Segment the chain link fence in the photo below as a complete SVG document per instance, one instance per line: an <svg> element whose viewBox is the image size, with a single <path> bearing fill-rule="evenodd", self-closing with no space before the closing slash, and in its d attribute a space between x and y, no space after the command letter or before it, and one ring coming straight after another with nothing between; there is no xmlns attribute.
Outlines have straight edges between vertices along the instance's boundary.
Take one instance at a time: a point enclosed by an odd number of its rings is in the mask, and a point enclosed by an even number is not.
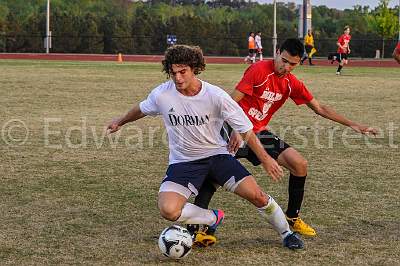
<svg viewBox="0 0 400 266"><path fill-rule="evenodd" d="M52 36L52 46L50 50L53 53L75 53L98 54L113 54L117 53L132 54L162 54L168 46L167 41L167 36L133 36L123 37L101 36ZM219 56L243 56L247 55L247 37L228 37L224 36L205 38L197 38L182 36L177 36L177 43L182 44L199 45L203 50L206 55ZM41 53L45 51L44 46L44 36L36 36L18 35L16 36L0 34L0 52L7 53ZM375 58L378 49L381 57L389 58L398 41L393 39L388 40L376 39L359 39L353 38L350 43L352 57L365 58ZM337 48L336 43L337 39L315 39L315 46L317 50L316 57L327 57L329 53L336 52ZM264 49L264 56L272 56L272 38L263 37L262 41ZM285 39L278 39L278 46Z"/></svg>

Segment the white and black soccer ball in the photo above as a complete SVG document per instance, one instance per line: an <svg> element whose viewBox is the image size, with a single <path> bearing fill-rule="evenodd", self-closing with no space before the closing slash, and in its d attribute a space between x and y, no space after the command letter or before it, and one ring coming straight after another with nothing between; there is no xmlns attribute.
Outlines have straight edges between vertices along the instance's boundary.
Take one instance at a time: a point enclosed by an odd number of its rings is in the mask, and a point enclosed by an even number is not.
<svg viewBox="0 0 400 266"><path fill-rule="evenodd" d="M191 252L192 244L193 240L191 235L187 229L177 225L173 225L164 229L160 235L158 243L161 251L164 255L170 258L175 259L180 259L185 257Z"/></svg>

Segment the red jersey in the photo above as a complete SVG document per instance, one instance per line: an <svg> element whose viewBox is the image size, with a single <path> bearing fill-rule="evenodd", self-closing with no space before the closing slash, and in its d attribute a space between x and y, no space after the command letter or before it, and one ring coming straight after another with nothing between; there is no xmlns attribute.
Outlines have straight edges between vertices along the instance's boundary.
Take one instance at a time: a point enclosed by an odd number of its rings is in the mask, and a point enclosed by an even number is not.
<svg viewBox="0 0 400 266"><path fill-rule="evenodd" d="M400 41L399 41L396 47L396 49L400 51Z"/></svg>
<svg viewBox="0 0 400 266"><path fill-rule="evenodd" d="M349 43L351 39L351 35L342 34L339 38L337 42L343 47L343 49L340 47L339 46L337 52L340 53L348 53L348 51Z"/></svg>
<svg viewBox="0 0 400 266"><path fill-rule="evenodd" d="M264 130L273 115L285 102L289 97L298 105L307 103L311 101L313 97L304 84L300 81L291 73L279 78L274 72L274 60L267 60L265 61L260 61L250 66L245 72L240 82L236 86L235 88L246 95L238 102L239 104L251 121L253 125L253 129L255 133Z"/></svg>

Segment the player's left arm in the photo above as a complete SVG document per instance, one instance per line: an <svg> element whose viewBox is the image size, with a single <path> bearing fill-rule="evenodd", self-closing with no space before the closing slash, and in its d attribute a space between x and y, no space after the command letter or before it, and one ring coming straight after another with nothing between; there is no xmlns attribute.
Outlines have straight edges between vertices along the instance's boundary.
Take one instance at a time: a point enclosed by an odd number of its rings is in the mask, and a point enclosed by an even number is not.
<svg viewBox="0 0 400 266"><path fill-rule="evenodd" d="M320 104L316 99L312 99L311 101L307 103L307 106L311 109L317 114L323 117L331 120L351 128L355 131L364 134L371 134L375 135L377 134L377 130L371 127L365 125L359 124L343 116L338 113L333 109L332 108L325 105Z"/></svg>

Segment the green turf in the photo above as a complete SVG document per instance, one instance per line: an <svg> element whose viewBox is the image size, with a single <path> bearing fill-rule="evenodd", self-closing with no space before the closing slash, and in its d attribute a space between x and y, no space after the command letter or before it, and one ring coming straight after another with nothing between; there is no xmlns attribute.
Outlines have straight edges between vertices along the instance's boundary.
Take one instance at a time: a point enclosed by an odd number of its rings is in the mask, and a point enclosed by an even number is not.
<svg viewBox="0 0 400 266"><path fill-rule="evenodd" d="M114 117L126 112L132 105L145 97L153 87L166 80L159 64L28 61L0 60L0 178L0 265L80 264L87 265L129 265L174 264L159 253L157 245L158 234L170 223L159 217L156 202L158 188L166 169L168 154L161 118L145 118L124 128L120 135L104 138L104 126ZM306 249L297 253L283 249L277 235L250 204L225 191L217 193L211 205L226 210L226 221L218 233L219 243L214 247L203 250L194 250L181 264L247 265L286 264L315 265L352 265L357 264L394 265L400 262L399 228L400 214L399 194L400 182L398 177L400 170L399 136L400 118L400 70L393 68L344 68L342 76L336 77L334 67L304 67L296 70L296 75L305 82L316 98L352 119L369 124L382 130L377 138L369 140L313 114L308 108L295 106L291 100L276 115L271 124L273 130L301 152L309 162L309 175L302 215L304 219L315 227L318 233L317 238L305 239ZM245 65L209 65L201 78L230 91L242 75ZM259 182L285 209L287 200L287 177L279 184L273 183L261 170L245 163L254 174ZM29 134L20 126L25 125Z"/></svg>

